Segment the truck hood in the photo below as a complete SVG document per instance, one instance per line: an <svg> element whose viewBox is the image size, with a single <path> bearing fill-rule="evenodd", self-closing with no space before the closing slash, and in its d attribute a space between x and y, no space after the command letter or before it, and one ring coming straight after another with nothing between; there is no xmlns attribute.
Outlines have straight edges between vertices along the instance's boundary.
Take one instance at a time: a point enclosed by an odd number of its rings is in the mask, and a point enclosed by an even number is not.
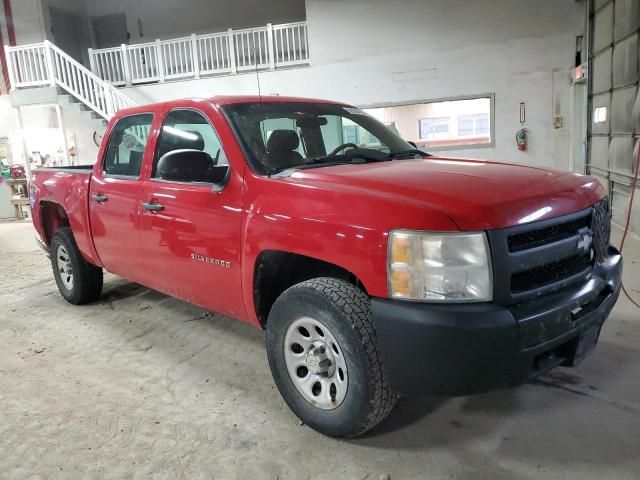
<svg viewBox="0 0 640 480"><path fill-rule="evenodd" d="M483 230L501 228L561 216L587 208L605 195L605 191L597 180L591 177L569 172L506 163L436 157L415 160L399 160L386 162L352 165L354 164L298 170L291 175L290 181L335 191L355 191L359 195L382 197L397 205L408 204L437 210L448 216L461 230Z"/></svg>

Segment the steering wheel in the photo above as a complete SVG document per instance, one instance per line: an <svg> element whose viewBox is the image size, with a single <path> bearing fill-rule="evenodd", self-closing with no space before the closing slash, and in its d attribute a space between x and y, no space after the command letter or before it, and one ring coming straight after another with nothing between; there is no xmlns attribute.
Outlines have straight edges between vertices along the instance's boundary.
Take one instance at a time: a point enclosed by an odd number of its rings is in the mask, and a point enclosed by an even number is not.
<svg viewBox="0 0 640 480"><path fill-rule="evenodd" d="M350 147L354 149L358 149L360 147L359 146L353 143L345 143L341 145L340 145L333 150L331 152L329 155L332 156L345 149Z"/></svg>

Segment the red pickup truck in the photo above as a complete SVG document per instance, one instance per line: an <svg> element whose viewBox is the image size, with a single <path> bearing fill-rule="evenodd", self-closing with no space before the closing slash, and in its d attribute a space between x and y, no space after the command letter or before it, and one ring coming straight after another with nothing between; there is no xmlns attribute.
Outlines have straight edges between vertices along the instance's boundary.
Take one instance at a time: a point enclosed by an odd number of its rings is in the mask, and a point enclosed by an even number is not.
<svg viewBox="0 0 640 480"><path fill-rule="evenodd" d="M605 190L594 178L573 173L503 163L435 157L418 150L361 109L339 103L287 97L218 97L210 99L174 101L120 111L110 122L94 166L35 170L31 184L33 221L43 247L49 252L56 282L63 297L74 305L97 300L101 292L103 269L153 289L266 329L266 348L274 381L291 410L307 425L327 435L354 437L373 427L390 413L399 395L462 395L518 385L559 365L574 366L593 350L604 322L620 294L622 258L610 243L610 209ZM345 144L346 126L352 141Z"/></svg>

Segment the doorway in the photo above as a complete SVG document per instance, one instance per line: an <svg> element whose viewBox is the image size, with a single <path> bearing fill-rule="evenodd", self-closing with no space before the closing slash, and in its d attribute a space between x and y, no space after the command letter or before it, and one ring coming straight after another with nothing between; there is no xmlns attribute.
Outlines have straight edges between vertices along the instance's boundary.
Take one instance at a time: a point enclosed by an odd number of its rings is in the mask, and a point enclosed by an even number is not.
<svg viewBox="0 0 640 480"><path fill-rule="evenodd" d="M49 9L51 24L51 32L53 36L53 43L83 65L85 64L85 57L84 53L87 46L84 34L83 21L81 17L75 14L51 6Z"/></svg>
<svg viewBox="0 0 640 480"><path fill-rule="evenodd" d="M92 17L92 25L95 37L95 44L96 48L106 48L118 46L128 43L130 36L127 30L126 17L124 13L118 13L116 14L105 15L96 17Z"/></svg>

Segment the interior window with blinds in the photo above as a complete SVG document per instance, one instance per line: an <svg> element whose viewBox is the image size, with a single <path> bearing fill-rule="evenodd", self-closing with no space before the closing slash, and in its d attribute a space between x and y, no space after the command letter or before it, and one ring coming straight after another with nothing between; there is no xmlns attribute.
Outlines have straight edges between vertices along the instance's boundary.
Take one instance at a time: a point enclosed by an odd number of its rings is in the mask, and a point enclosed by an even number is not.
<svg viewBox="0 0 640 480"><path fill-rule="evenodd" d="M494 103L493 96L482 96L482 97L387 106L369 109L365 111L392 128L405 139L416 143L419 147L427 150L442 148L457 148L479 146L492 144L494 136L492 119Z"/></svg>

